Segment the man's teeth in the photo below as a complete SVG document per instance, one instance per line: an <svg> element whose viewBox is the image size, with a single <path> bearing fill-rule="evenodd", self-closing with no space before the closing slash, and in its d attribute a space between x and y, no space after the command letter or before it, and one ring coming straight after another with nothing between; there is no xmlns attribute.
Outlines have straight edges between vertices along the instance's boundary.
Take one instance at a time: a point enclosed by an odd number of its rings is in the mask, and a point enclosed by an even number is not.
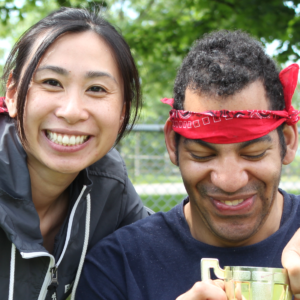
<svg viewBox="0 0 300 300"><path fill-rule="evenodd" d="M79 145L84 143L88 138L88 136L86 135L78 136L72 135L60 134L47 130L47 137L53 142L60 145L69 146Z"/></svg>
<svg viewBox="0 0 300 300"><path fill-rule="evenodd" d="M220 200L220 202L221 202L227 205L231 206L235 206L243 202L244 200L245 199L241 199L239 200L225 201Z"/></svg>

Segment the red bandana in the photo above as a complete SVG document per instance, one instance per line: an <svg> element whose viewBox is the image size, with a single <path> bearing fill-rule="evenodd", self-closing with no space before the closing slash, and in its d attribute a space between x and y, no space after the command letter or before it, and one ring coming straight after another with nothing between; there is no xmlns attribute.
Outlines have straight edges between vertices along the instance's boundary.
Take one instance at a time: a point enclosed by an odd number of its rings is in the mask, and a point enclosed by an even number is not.
<svg viewBox="0 0 300 300"><path fill-rule="evenodd" d="M5 100L5 97L0 97L0 113L8 112L8 108L7 110L4 100Z"/></svg>
<svg viewBox="0 0 300 300"><path fill-rule="evenodd" d="M280 72L279 77L283 87L285 103L285 110L281 111L261 110L252 110L230 111L226 110L214 111L207 111L198 113L188 111L171 109L170 114L170 119L172 123L173 130L183 136L189 139L200 139L208 143L225 144L244 142L261 137L272 131L285 122L289 125L298 123L300 111L294 109L291 104L292 97L294 93L297 84L299 67L297 64L292 64ZM174 99L165 98L160 101L173 107Z"/></svg>

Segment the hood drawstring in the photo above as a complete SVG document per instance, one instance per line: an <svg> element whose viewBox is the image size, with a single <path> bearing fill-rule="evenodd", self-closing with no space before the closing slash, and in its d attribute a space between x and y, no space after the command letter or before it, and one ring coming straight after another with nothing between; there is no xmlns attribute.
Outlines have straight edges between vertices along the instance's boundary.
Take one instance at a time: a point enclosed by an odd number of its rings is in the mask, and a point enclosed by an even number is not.
<svg viewBox="0 0 300 300"><path fill-rule="evenodd" d="M77 287L80 277L87 250L89 239L90 229L90 225L91 205L91 198L89 193L87 196L87 205L86 216L85 233L84 242L81 256L78 268L75 279L72 291L71 300L74 300L75 298L76 291Z"/></svg>
<svg viewBox="0 0 300 300"><path fill-rule="evenodd" d="M15 273L15 266L16 248L15 246L12 242L11 253L10 270L10 274L9 289L9 293L8 300L13 300L14 289Z"/></svg>
<svg viewBox="0 0 300 300"><path fill-rule="evenodd" d="M73 286L71 300L74 300L77 287L80 277L83 266L83 265L87 250L89 241L90 229L91 207L91 198L89 193L87 196L86 216L85 229L84 242L80 259L78 268ZM16 249L15 245L12 243L11 251L10 272L9 291L8 300L13 300L14 292L15 271ZM86 187L84 187L79 198L80 199ZM61 255L59 263L62 259L63 255ZM64 254L66 249L65 250L64 248L63 253ZM70 237L69 235L67 241Z"/></svg>

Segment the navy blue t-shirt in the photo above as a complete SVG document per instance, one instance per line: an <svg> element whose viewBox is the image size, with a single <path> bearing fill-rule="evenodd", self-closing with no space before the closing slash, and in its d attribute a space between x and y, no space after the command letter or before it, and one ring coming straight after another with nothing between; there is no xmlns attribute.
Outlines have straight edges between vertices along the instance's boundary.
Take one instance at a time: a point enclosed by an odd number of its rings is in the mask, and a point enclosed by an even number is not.
<svg viewBox="0 0 300 300"><path fill-rule="evenodd" d="M138 300L173 300L191 288L196 282L201 280L200 273L200 258L219 258L221 268L228 265L235 266L281 267L281 254L283 249L300 225L300 213L299 206L300 196L291 195L281 191L284 196L284 209L279 230L266 239L256 244L244 247L224 248L207 245L193 238L191 234L183 212L183 202L166 213L157 213L133 224L122 228L101 241L88 253L77 291L76 300L96 299L117 300L121 299Z"/></svg>

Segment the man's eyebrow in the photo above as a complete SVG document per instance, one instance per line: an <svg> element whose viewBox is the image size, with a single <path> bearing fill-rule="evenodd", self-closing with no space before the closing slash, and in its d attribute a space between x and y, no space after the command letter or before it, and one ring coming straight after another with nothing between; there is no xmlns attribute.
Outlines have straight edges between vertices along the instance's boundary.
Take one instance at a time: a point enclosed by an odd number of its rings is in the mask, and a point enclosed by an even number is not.
<svg viewBox="0 0 300 300"><path fill-rule="evenodd" d="M42 66L37 69L36 72L39 72L43 70L50 70L61 75L66 75L64 76L68 75L68 71L66 69L56 66L48 65L44 65L46 66Z"/></svg>
<svg viewBox="0 0 300 300"><path fill-rule="evenodd" d="M183 143L186 144L193 142L194 142L208 148L212 150L216 150L217 149L213 146L212 145L212 144L202 141L204 140L198 139L190 139L184 138L184 139Z"/></svg>
<svg viewBox="0 0 300 300"><path fill-rule="evenodd" d="M272 142L272 137L271 139L270 135L267 135L263 136L259 138L248 141L242 143L240 149L242 149L247 147L255 143L266 142L264 141L271 142Z"/></svg>
<svg viewBox="0 0 300 300"><path fill-rule="evenodd" d="M268 142L272 142L272 137L271 139L270 135L266 135L259 138L248 141L241 143L240 149L246 148L247 147L251 145L251 144L263 142L267 141ZM186 144L193 142L194 142L215 151L218 150L210 143L208 143L200 139L190 139L184 138L184 139L183 143Z"/></svg>
<svg viewBox="0 0 300 300"><path fill-rule="evenodd" d="M108 77L112 79L117 83L117 82L114 76L106 72L98 71L89 71L86 75L85 77L88 78L104 77Z"/></svg>

